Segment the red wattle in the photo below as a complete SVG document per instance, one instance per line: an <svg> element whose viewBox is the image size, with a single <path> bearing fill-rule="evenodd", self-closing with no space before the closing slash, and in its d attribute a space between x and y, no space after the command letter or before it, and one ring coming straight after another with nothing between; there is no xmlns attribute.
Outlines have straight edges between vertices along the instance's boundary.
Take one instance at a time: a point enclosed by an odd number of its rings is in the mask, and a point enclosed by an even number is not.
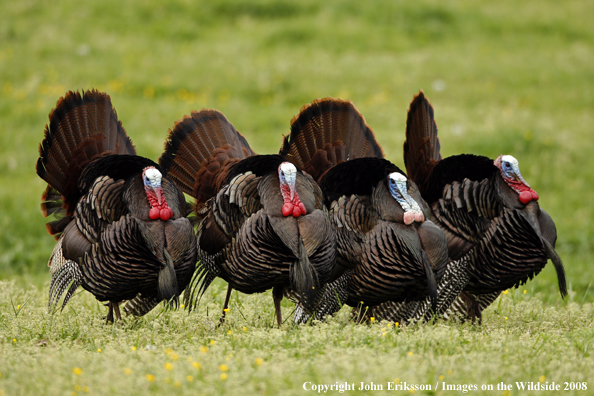
<svg viewBox="0 0 594 396"><path fill-rule="evenodd" d="M299 207L301 211L301 215L303 215L307 214L307 211L303 203L300 202L299 205Z"/></svg>
<svg viewBox="0 0 594 396"><path fill-rule="evenodd" d="M155 207L152 207L149 212L149 216L151 220L155 220L159 218L160 216L160 212L159 208Z"/></svg>
<svg viewBox="0 0 594 396"><path fill-rule="evenodd" d="M293 217L297 218L298 217L301 215L301 210L299 206L297 205L295 205L292 213Z"/></svg>
<svg viewBox="0 0 594 396"><path fill-rule="evenodd" d="M424 215L422 212L415 212L414 215L414 221L422 223L420 222L423 222L425 220Z"/></svg>
<svg viewBox="0 0 594 396"><path fill-rule="evenodd" d="M414 214L410 211L406 211L403 215L403 220L406 225L409 225L413 223L414 221Z"/></svg>
<svg viewBox="0 0 594 396"><path fill-rule="evenodd" d="M169 220L172 216L172 210L168 207L160 210L160 216L161 220L165 221Z"/></svg>
<svg viewBox="0 0 594 396"><path fill-rule="evenodd" d="M522 191L519 195L519 199L521 203L526 204L528 204L533 198L533 196L531 192L529 191Z"/></svg>
<svg viewBox="0 0 594 396"><path fill-rule="evenodd" d="M532 190L531 192L532 196L532 199L536 201L538 201L539 197L538 193Z"/></svg>
<svg viewBox="0 0 594 396"><path fill-rule="evenodd" d="M283 207L282 208L282 212L285 217L290 215L292 214L294 210L294 206L293 204L288 202L289 203L284 203Z"/></svg>

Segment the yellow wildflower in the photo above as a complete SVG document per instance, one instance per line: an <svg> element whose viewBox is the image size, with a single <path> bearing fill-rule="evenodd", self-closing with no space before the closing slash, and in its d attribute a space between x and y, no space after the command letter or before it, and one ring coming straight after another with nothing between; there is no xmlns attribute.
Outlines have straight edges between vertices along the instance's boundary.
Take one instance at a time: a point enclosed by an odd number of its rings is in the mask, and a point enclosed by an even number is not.
<svg viewBox="0 0 594 396"><path fill-rule="evenodd" d="M145 376L147 381L152 382L156 381L155 380L155 376L151 374L146 374Z"/></svg>
<svg viewBox="0 0 594 396"><path fill-rule="evenodd" d="M82 390L84 391L82 392L88 393L90 392L90 388L87 386L83 386Z"/></svg>
<svg viewBox="0 0 594 396"><path fill-rule="evenodd" d="M200 363L196 362L193 362L192 365L194 368L198 369L202 368L201 367Z"/></svg>
<svg viewBox="0 0 594 396"><path fill-rule="evenodd" d="M96 350L98 351L96 352L101 353L102 351L102 349L100 348Z"/></svg>
<svg viewBox="0 0 594 396"><path fill-rule="evenodd" d="M256 358L255 360L255 364L259 366L260 365L263 363L263 359L261 358Z"/></svg>
<svg viewBox="0 0 594 396"><path fill-rule="evenodd" d="M541 375L539 378L539 382L541 382L541 383L546 381L546 377L545 375Z"/></svg>
<svg viewBox="0 0 594 396"><path fill-rule="evenodd" d="M526 294L527 292L527 290L523 290L523 294Z"/></svg>
<svg viewBox="0 0 594 396"><path fill-rule="evenodd" d="M248 329L245 325L242 329L244 332L248 330Z"/></svg>
<svg viewBox="0 0 594 396"><path fill-rule="evenodd" d="M228 366L225 364L221 364L219 367L220 370L224 372L228 371Z"/></svg>
<svg viewBox="0 0 594 396"><path fill-rule="evenodd" d="M216 341L215 340L211 340L210 343L211 345L215 345L216 343Z"/></svg>
<svg viewBox="0 0 594 396"><path fill-rule="evenodd" d="M135 346L133 346L131 347L132 351L136 351L137 349L137 347Z"/></svg>
<svg viewBox="0 0 594 396"><path fill-rule="evenodd" d="M131 375L132 371L130 368L126 367L125 369L124 367L124 371L123 369L125 375Z"/></svg>
<svg viewBox="0 0 594 396"><path fill-rule="evenodd" d="M440 375L439 378L440 381L442 381L446 378L445 377L444 375Z"/></svg>
<svg viewBox="0 0 594 396"><path fill-rule="evenodd" d="M186 378L186 379L188 382L192 382L194 379L194 377L190 375L189 374Z"/></svg>
<svg viewBox="0 0 594 396"><path fill-rule="evenodd" d="M175 380L173 384L175 388L176 387L180 387L181 386L181 382L179 380Z"/></svg>
<svg viewBox="0 0 594 396"><path fill-rule="evenodd" d="M229 308L225 308L224 311L226 313L228 313L229 312Z"/></svg>
<svg viewBox="0 0 594 396"><path fill-rule="evenodd" d="M81 386L77 384L76 384L74 388L76 392L77 391L78 392L82 390Z"/></svg>
<svg viewBox="0 0 594 396"><path fill-rule="evenodd" d="M370 317L370 321L373 322L375 321L375 318L374 317Z"/></svg>
<svg viewBox="0 0 594 396"><path fill-rule="evenodd" d="M167 362L164 364L164 368L169 371L172 371L174 367L172 366L174 365L169 362Z"/></svg>
<svg viewBox="0 0 594 396"><path fill-rule="evenodd" d="M502 292L504 293L502 294L507 295L509 292L509 290L506 290Z"/></svg>
<svg viewBox="0 0 594 396"><path fill-rule="evenodd" d="M206 346L202 346L200 349L201 352L203 353L207 353L208 349Z"/></svg>
<svg viewBox="0 0 594 396"><path fill-rule="evenodd" d="M406 354L410 357L413 356L413 352L411 351L410 351Z"/></svg>
<svg viewBox="0 0 594 396"><path fill-rule="evenodd" d="M72 369L73 374L78 375L76 376L80 376L83 372L83 371L80 367L76 367Z"/></svg>
<svg viewBox="0 0 594 396"><path fill-rule="evenodd" d="M221 373L220 377L222 381L223 380L226 380L228 377L229 376L225 373Z"/></svg>

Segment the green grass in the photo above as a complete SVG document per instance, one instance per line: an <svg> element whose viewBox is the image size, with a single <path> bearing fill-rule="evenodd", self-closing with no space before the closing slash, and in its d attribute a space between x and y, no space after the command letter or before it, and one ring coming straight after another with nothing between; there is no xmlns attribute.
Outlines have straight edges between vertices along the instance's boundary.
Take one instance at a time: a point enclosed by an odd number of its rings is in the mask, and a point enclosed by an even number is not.
<svg viewBox="0 0 594 396"><path fill-rule="evenodd" d="M48 315L46 309L46 295L38 290L25 291L12 283L0 283L1 335L0 388L7 394L87 394L134 395L175 393L192 395L237 394L290 395L303 393L303 383L323 384L372 382L382 384L399 380L411 384L430 384L434 390L436 382L479 385L476 394L503 394L495 391L481 391L481 384L527 382L588 382L594 373L594 360L590 351L594 334L592 305L572 303L561 307L544 304L538 295L520 290L504 295L487 311L482 325L443 323L402 328L386 322L357 325L350 320L350 312L345 308L329 321L311 326L294 326L289 323L276 329L272 300L270 293L251 296L234 294L225 325L216 327L226 287L223 282L217 282L207 293L199 310L189 315L184 312L163 312L159 309L140 319L127 319L123 325L106 325L101 318L107 311L89 293L82 293L74 298L62 314ZM288 304L283 307L284 317L288 317L292 309ZM420 394L457 394L451 392L431 391Z"/></svg>
<svg viewBox="0 0 594 396"><path fill-rule="evenodd" d="M594 3L586 1L469 1L377 1L367 4L356 1L186 1L63 1L58 3L3 0L0 7L0 279L15 282L4 286L1 302L0 387L6 394L35 393L63 394L84 382L97 394L113 388L122 393L165 391L164 348L173 348L181 359L172 375L187 376L185 357L199 358L198 348L213 339L218 342L203 359L204 372L184 388L189 393L243 389L269 394L301 392L301 381L383 381L396 376L409 382L432 382L442 374L454 383L528 380L543 375L557 381L586 378L590 372L575 357L587 354L593 329L588 319L594 297L592 262L594 251L594 202L591 198L594 170L592 127L594 120L594 24ZM170 313L114 328L101 325L102 308L84 293L63 314L50 318L43 313L49 276L46 264L54 242L46 233L38 204L44 185L33 171L48 114L65 91L94 88L107 91L140 155L157 159L169 128L186 113L206 107L221 110L259 153L276 153L294 115L314 98L331 96L351 99L373 128L389 159L401 166L406 112L412 96L422 88L434 105L444 156L466 152L495 157L503 152L519 159L523 176L540 195L541 206L551 214L558 227L557 250L565 264L571 293L566 303L560 300L552 265L525 286L530 296L488 311L484 327L445 324L395 332L380 340L378 326L352 326L344 312L335 320L322 326L272 329L270 296L241 296L245 318L237 316L223 329L213 328L221 298L217 296L207 318L204 304L196 314ZM234 352L227 382L220 384L217 365ZM23 305L28 295L32 298L17 318L9 302ZM158 379L151 385L142 376L152 370ZM121 374L128 365L134 374L107 377L107 373ZM84 370L79 378L70 371L75 364ZM37 347L36 341L48 338L48 347ZM266 362L257 368L253 362L258 356ZM156 345L156 351L144 351L147 344Z"/></svg>

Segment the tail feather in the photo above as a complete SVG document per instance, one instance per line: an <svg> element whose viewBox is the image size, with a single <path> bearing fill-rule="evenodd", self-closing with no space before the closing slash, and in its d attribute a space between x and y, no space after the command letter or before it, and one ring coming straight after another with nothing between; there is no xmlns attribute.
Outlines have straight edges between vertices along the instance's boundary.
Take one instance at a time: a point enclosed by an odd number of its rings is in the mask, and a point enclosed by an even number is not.
<svg viewBox="0 0 594 396"><path fill-rule="evenodd" d="M430 103L426 98L422 90L414 98L411 104L408 112L406 132L406 140L404 144L404 160L406 167L408 176L419 186L421 193L424 193L425 185L433 168L442 158L440 152L440 145L437 125L434 119L434 112Z"/></svg>
<svg viewBox="0 0 594 396"><path fill-rule="evenodd" d="M190 313L195 308L196 308L201 297L216 277L220 275L220 268L215 264L213 256L203 255L199 259L199 263L197 264L197 268L190 283L186 288L184 292L184 304Z"/></svg>
<svg viewBox="0 0 594 396"><path fill-rule="evenodd" d="M420 321L427 322L436 316L443 316L446 318L452 317L450 312L461 309L453 303L460 299L459 296L469 280L469 275L467 269L471 261L471 254L467 255L458 260L449 262L442 278L437 285L437 292L436 305L434 305L433 297L429 296L422 301L408 302L400 302L398 303L391 301L386 302L374 307L373 311L375 315L383 320L393 321L397 321L402 324L416 323Z"/></svg>
<svg viewBox="0 0 594 396"><path fill-rule="evenodd" d="M78 287L82 285L82 273L77 263L73 261L69 261L52 275L52 276L49 294L49 310L52 311L54 307L56 307L62 295L66 292L61 307L62 311Z"/></svg>
<svg viewBox="0 0 594 396"><path fill-rule="evenodd" d="M47 230L50 235L54 235L57 241L62 232L71 220L71 216L67 215L67 211L64 207L63 197L60 193L49 185L48 185L41 198L41 210L44 217L52 216L55 220L49 221L46 225Z"/></svg>
<svg viewBox="0 0 594 396"><path fill-rule="evenodd" d="M137 317L144 316L160 303L160 299L153 297L143 297L142 294L138 294L137 296L132 299L128 301L124 307L124 311L125 311L127 315L133 315Z"/></svg>
<svg viewBox="0 0 594 396"><path fill-rule="evenodd" d="M224 179L223 172L229 165L249 156L255 155L244 136L240 134L226 118L223 114L216 110L205 110L198 112L193 112L176 123L165 144L165 151L158 162L163 169L181 190L202 202L213 196Z"/></svg>
<svg viewBox="0 0 594 396"><path fill-rule="evenodd" d="M338 279L325 285L324 289L316 297L313 311L307 309L297 300L294 316L294 324L305 323L312 317L318 320L324 320L327 316L332 315L341 309L348 299L348 288L351 277L354 270L348 269Z"/></svg>
<svg viewBox="0 0 594 396"><path fill-rule="evenodd" d="M56 244L48 263L49 268L50 266L51 280L50 285L48 307L51 312L57 305L62 295L66 292L62 305L62 310L76 290L82 283L82 273L78 263L67 259L63 256L62 247L63 238L60 238Z"/></svg>
<svg viewBox="0 0 594 396"><path fill-rule="evenodd" d="M62 207L71 215L75 203L79 197L77 182L83 167L93 159L106 153L115 154L136 154L134 147L117 117L116 113L112 106L109 95L93 90L80 93L71 91L58 101L56 107L50 114L49 118L50 122L46 125L44 139L39 147L40 156L37 162L36 169L38 175L50 185L53 190L48 189L42 198L45 203L50 192L56 191L62 195ZM42 210L47 216L47 204L42 204Z"/></svg>
<svg viewBox="0 0 594 396"><path fill-rule="evenodd" d="M44 217L47 217L53 214L59 213L63 203L62 200L62 195L55 189L48 185L41 198L42 202L41 206L41 210Z"/></svg>
<svg viewBox="0 0 594 396"><path fill-rule="evenodd" d="M291 133L284 138L280 153L296 165L310 174L315 180L319 180L325 171L337 164L354 158L371 157L383 158L384 154L372 130L366 123L364 118L351 101L329 98L315 100L310 104L303 106L299 114L291 120Z"/></svg>

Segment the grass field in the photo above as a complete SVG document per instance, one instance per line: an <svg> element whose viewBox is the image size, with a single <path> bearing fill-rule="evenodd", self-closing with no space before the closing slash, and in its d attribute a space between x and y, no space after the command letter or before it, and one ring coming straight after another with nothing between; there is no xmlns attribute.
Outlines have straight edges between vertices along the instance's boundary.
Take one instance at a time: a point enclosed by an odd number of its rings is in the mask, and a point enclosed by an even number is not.
<svg viewBox="0 0 594 396"><path fill-rule="evenodd" d="M236 393L301 394L303 382L332 384L336 381L384 383L393 380L435 384L442 374L445 382L479 384L522 381L588 381L594 372L590 350L592 335L594 202L591 198L594 173L592 126L594 122L594 3L586 1L469 1L377 1L367 4L357 1L166 1L63 1L58 4L27 0L12 2L0 1L0 325L0 394L157 394L172 390L190 394ZM294 115L314 98L331 96L351 99L372 126L389 159L401 166L406 112L414 94L423 89L434 106L444 156L465 152L490 156L512 154L519 160L523 176L540 195L540 204L556 221L558 232L557 250L565 264L571 294L566 302L560 299L552 265L521 289L511 291L487 311L483 327L446 323L403 330L376 323L364 327L350 324L346 309L326 325L274 328L271 295L235 296L230 319L223 328L214 328L225 286L221 281L209 291L198 311L189 316L182 312L151 313L148 317L114 327L102 325L103 307L84 291L60 315L48 316L45 311L48 279L47 261L55 241L46 234L38 200L45 186L33 169L49 112L65 91L92 88L107 91L140 155L157 159L169 128L186 113L206 107L220 109L259 153L276 153ZM477 394L502 394L504 390L481 391ZM285 303L285 318L291 313L290 303ZM455 394L438 390L426 394ZM193 367L190 357L202 368Z"/></svg>

